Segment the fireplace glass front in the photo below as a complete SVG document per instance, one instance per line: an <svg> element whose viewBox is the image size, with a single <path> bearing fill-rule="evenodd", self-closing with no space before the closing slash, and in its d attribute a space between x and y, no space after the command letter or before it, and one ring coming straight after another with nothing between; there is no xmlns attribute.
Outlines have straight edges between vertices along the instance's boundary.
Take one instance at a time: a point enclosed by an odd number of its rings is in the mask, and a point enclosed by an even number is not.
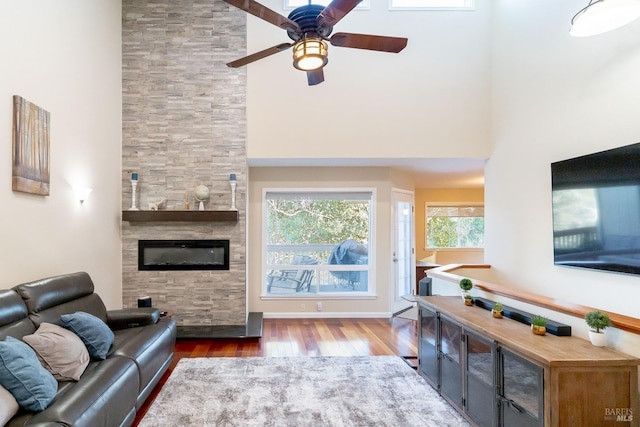
<svg viewBox="0 0 640 427"><path fill-rule="evenodd" d="M138 270L229 270L229 240L139 240L138 265Z"/></svg>

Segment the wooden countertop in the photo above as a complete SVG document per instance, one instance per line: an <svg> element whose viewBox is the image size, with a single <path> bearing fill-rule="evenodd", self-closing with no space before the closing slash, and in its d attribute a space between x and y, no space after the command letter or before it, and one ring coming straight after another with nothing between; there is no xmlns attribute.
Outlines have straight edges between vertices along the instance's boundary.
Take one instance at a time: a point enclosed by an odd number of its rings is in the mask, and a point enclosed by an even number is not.
<svg viewBox="0 0 640 427"><path fill-rule="evenodd" d="M481 334L490 339L498 342L507 349L511 349L545 366L560 366L564 365L581 366L587 366L605 363L610 366L629 366L640 365L640 359L605 347L595 347L589 341L576 337L556 336L549 334L538 336L532 333L529 326L508 318L497 319L493 318L490 311L476 306L465 306L460 297L442 296L417 296L418 303L439 312L457 322Z"/></svg>

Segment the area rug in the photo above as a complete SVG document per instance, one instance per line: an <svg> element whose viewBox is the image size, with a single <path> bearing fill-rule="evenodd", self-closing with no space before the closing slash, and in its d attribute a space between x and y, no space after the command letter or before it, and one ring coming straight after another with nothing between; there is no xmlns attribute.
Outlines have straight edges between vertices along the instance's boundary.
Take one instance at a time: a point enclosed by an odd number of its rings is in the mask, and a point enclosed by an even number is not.
<svg viewBox="0 0 640 427"><path fill-rule="evenodd" d="M181 359L141 422L139 427L188 426L296 426L328 426L345 427L349 426L402 427L413 426L454 427L470 425L426 383L427 382L400 358L395 356L355 357L293 357L201 358Z"/></svg>

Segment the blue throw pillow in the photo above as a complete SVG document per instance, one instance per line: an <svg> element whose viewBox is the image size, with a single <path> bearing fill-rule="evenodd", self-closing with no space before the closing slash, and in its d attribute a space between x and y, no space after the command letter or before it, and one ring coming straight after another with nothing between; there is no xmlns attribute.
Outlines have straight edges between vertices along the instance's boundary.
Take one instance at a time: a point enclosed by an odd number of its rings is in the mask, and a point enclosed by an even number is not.
<svg viewBox="0 0 640 427"><path fill-rule="evenodd" d="M31 411L41 411L47 408L55 397L58 389L58 384L54 377L41 365L33 349L18 339L8 336L5 341L0 341L0 384L12 394L21 407Z"/></svg>
<svg viewBox="0 0 640 427"><path fill-rule="evenodd" d="M72 314L61 315L61 322L63 326L76 334L84 343L90 355L93 359L102 360L106 359L107 354L114 341L114 334L102 320L86 312L76 312Z"/></svg>

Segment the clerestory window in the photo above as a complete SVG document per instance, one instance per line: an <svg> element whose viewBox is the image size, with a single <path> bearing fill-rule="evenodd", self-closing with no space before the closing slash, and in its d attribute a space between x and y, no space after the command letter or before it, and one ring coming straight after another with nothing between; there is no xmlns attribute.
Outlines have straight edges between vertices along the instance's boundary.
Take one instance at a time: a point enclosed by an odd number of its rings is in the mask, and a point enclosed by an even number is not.
<svg viewBox="0 0 640 427"><path fill-rule="evenodd" d="M291 10L296 8L302 6L309 4L309 0L284 0L284 10ZM363 0L353 9L358 10L363 10L370 9L370 0ZM319 5L326 6L332 1L330 0L314 0L310 3Z"/></svg>
<svg viewBox="0 0 640 427"><path fill-rule="evenodd" d="M389 9L394 10L475 10L475 0L389 0Z"/></svg>

